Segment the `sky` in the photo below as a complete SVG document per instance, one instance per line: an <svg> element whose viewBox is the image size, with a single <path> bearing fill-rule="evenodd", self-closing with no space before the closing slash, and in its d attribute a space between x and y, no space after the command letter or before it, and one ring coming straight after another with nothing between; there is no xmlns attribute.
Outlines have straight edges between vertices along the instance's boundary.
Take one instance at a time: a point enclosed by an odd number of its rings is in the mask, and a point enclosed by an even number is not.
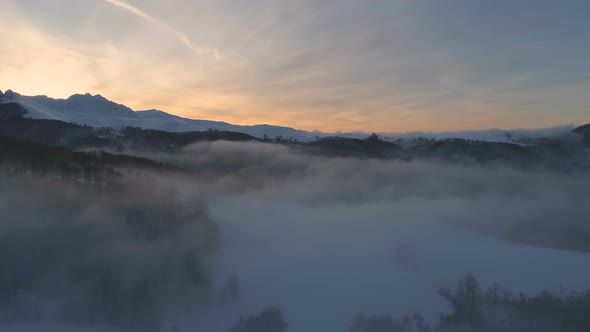
<svg viewBox="0 0 590 332"><path fill-rule="evenodd" d="M75 93L99 94L137 110L154 108L189 118L225 121L236 124L274 124L309 130L399 132L420 130L435 131L499 128L533 128L590 122L590 2L572 0L251 0L0 0L3 27L0 31L0 90L12 89L22 94L64 98Z"/></svg>

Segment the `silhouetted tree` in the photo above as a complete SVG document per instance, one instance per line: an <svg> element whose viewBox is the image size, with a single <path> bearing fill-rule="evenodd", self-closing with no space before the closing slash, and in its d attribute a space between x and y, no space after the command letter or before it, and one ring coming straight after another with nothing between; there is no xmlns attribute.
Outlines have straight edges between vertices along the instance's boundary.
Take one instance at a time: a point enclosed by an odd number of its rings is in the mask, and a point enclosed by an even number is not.
<svg viewBox="0 0 590 332"><path fill-rule="evenodd" d="M257 315L253 315L241 318L239 322L232 327L231 332L282 332L286 331L288 325L279 309L275 307L264 311Z"/></svg>

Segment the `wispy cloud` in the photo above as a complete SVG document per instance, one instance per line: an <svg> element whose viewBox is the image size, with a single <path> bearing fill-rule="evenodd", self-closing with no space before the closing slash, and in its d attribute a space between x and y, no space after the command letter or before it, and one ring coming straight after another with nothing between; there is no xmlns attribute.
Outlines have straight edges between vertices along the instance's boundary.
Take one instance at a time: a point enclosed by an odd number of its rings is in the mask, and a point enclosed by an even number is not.
<svg viewBox="0 0 590 332"><path fill-rule="evenodd" d="M224 58L219 50L214 48L201 47L194 44L185 33L177 30L165 22L155 17L150 15L138 8L122 0L104 0L104 1L122 9L142 19L151 24L169 32L185 46L196 54L210 56L217 60L221 60Z"/></svg>
<svg viewBox="0 0 590 332"><path fill-rule="evenodd" d="M74 1L76 5L57 8L48 1L1 0L4 24L12 29L0 30L0 89L10 88L24 94L47 94L54 97L65 97L77 92L99 93L136 109L158 108L184 117L213 119L240 124L268 123L329 132L362 130L379 132L428 131L449 131L495 127L545 127L564 122L582 124L588 122L590 47L581 36L590 31L584 15L587 4L560 6L552 2L542 3L532 13L528 4L508 2L500 7L474 1L461 12L432 0L426 4L397 0L378 2L342 1L336 6L330 1L253 0L245 2L229 0L203 1L170 0L166 1L114 0ZM122 15L123 21L112 19L113 10ZM473 17L485 17L485 24L473 21ZM173 13L165 10L171 6L177 9Z"/></svg>

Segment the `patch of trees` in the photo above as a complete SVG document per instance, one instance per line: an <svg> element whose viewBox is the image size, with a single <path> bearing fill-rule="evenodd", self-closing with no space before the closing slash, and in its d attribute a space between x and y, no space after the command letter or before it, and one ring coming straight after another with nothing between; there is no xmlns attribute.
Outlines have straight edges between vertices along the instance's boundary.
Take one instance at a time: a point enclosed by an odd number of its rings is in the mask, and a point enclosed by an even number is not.
<svg viewBox="0 0 590 332"><path fill-rule="evenodd" d="M419 144L408 150L415 153L414 157L428 158L432 158L456 162L469 162L484 163L492 161L506 161L518 166L527 166L527 164L540 160L529 147L508 143L479 141L456 138L450 138L439 140L424 140Z"/></svg>
<svg viewBox="0 0 590 332"><path fill-rule="evenodd" d="M66 148L20 141L0 135L0 165L4 171L13 174L49 175L62 179L69 179L79 182L94 184L107 184L113 181L120 173L120 169L143 169L159 171L169 170L186 171L173 166L156 162L146 158L103 152L93 151L85 152L68 150Z"/></svg>
<svg viewBox="0 0 590 332"><path fill-rule="evenodd" d="M350 332L480 332L577 332L590 331L590 291L580 292L572 292L565 296L558 296L548 291L543 291L536 295L529 295L521 292L516 294L508 288L495 284L483 290L474 274L467 274L457 284L455 288L441 288L438 293L451 305L451 312L441 314L438 322L432 326L427 326L419 313L397 319L390 316L359 316L351 323Z"/></svg>
<svg viewBox="0 0 590 332"><path fill-rule="evenodd" d="M483 290L474 275L468 273L457 285L454 290L447 288L441 289L440 293L452 306L452 313L441 316L439 324L442 329L454 329L469 328L474 330L488 328L497 331L554 331L573 332L590 331L590 292L573 292L566 296L560 297L547 290L532 296L522 293L515 294L508 288L495 285Z"/></svg>
<svg viewBox="0 0 590 332"><path fill-rule="evenodd" d="M19 104L15 103L2 103L4 104L0 104L0 120L5 120L21 118L25 115L26 112ZM2 97L1 91L0 90L0 100Z"/></svg>
<svg viewBox="0 0 590 332"><path fill-rule="evenodd" d="M109 142L99 135L94 135L92 127L75 124L56 120L42 119L31 119L22 117L26 112L19 104L13 103L0 104L0 134L14 139L28 142L73 148L96 147L106 147Z"/></svg>
<svg viewBox="0 0 590 332"><path fill-rule="evenodd" d="M255 137L242 133L214 130L185 132L179 133L156 130L143 129L134 127L125 127L113 143L120 149L124 149L148 151L172 151L190 144L198 142L223 140L230 141L259 141Z"/></svg>
<svg viewBox="0 0 590 332"><path fill-rule="evenodd" d="M580 126L574 129L573 132L578 134L582 134L582 137L584 145L588 148L590 148L590 124L585 124L587 125Z"/></svg>
<svg viewBox="0 0 590 332"><path fill-rule="evenodd" d="M306 145L317 149L321 152L331 155L340 156L353 157L394 158L399 156L402 149L400 146L394 143L382 140L378 135L373 133L365 139L359 139L335 136L323 138L321 138Z"/></svg>
<svg viewBox="0 0 590 332"><path fill-rule="evenodd" d="M288 324L284 319L281 310L275 307L263 311L256 315L250 315L242 318L231 328L230 332L283 332L287 330Z"/></svg>

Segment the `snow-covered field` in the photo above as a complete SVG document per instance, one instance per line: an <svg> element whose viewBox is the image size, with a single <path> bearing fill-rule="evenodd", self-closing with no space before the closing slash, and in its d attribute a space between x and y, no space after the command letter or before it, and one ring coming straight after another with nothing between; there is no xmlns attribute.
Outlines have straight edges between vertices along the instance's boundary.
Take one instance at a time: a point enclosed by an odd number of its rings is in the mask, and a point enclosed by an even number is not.
<svg viewBox="0 0 590 332"><path fill-rule="evenodd" d="M397 208L390 204L374 203L352 206L313 207L280 200L272 201L240 195L213 198L210 205L212 215L222 228L222 246L210 263L214 278L220 287L232 275L238 275L240 290L238 298L190 312L184 319L162 324L160 331L226 332L242 316L256 313L273 306L280 307L289 325L288 332L347 332L352 319L359 313L400 316L420 310L428 321L437 320L439 312L449 312L448 304L436 294L440 287L451 287L467 272L474 272L484 288L494 282L531 294L546 289L559 293L590 288L590 254L527 246L473 232L434 220L422 220L420 212L409 218L397 218ZM118 332L122 330L41 323L2 326L8 331L75 332ZM406 258L400 257L400 248L404 249Z"/></svg>
<svg viewBox="0 0 590 332"><path fill-rule="evenodd" d="M201 327L196 331L224 331L242 315L251 314L275 305L281 308L288 322L290 332L320 331L329 332L348 331L349 324L357 314L391 314L400 316L420 310L428 320L437 320L439 312L448 311L447 304L436 294L439 287L451 287L467 272L475 273L484 288L496 282L511 288L516 292L523 291L530 294L546 289L559 293L590 288L590 254L527 246L469 231L433 220L421 220L420 213L409 219L397 218L396 205L383 204L331 207L307 207L287 202L272 202L242 197L219 198L211 204L213 216L221 224L223 246L213 265L219 280L223 280L233 273L238 274L241 292L237 302L217 306L197 317L189 324ZM410 253L408 259L401 259L399 253L400 248Z"/></svg>

